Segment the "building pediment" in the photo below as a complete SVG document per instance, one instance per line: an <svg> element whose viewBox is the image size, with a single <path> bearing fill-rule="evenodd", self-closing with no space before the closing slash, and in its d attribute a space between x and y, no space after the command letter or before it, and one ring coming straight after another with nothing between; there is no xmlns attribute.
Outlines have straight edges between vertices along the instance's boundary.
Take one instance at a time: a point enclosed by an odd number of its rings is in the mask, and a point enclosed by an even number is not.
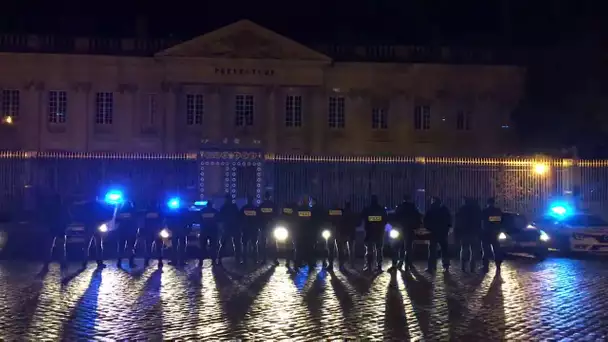
<svg viewBox="0 0 608 342"><path fill-rule="evenodd" d="M157 53L155 56L160 57L210 58L251 59L288 60L331 62L330 58L301 44L269 30L247 20L242 20L204 35L197 37Z"/></svg>

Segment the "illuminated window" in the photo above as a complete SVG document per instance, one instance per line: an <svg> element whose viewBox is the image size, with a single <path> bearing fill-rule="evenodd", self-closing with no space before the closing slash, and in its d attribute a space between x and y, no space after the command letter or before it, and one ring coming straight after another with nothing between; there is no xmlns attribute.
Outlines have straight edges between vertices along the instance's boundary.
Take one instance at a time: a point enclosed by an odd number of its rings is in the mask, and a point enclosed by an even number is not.
<svg viewBox="0 0 608 342"><path fill-rule="evenodd" d="M201 94L186 94L186 117L188 125L201 125L203 120L204 106L204 96Z"/></svg>
<svg viewBox="0 0 608 342"><path fill-rule="evenodd" d="M157 95L155 94L148 94L146 103L147 107L146 109L147 111L146 113L144 125L147 127L153 127L156 125L157 107Z"/></svg>
<svg viewBox="0 0 608 342"><path fill-rule="evenodd" d="M20 94L18 90L3 89L1 99L2 117L11 117L15 118L19 116L20 98Z"/></svg>
<svg viewBox="0 0 608 342"><path fill-rule="evenodd" d="M96 115L95 120L96 124L105 125L111 125L113 122L113 92L98 92L96 95Z"/></svg>
<svg viewBox="0 0 608 342"><path fill-rule="evenodd" d="M426 105L416 105L414 111L414 128L417 130L430 130L431 122L431 115L430 106Z"/></svg>
<svg viewBox="0 0 608 342"><path fill-rule="evenodd" d="M48 122L55 124L62 124L66 122L67 106L67 91L49 91L48 96Z"/></svg>
<svg viewBox="0 0 608 342"><path fill-rule="evenodd" d="M466 131L472 130L471 129L471 113L467 111L459 111L457 114L456 126L457 130Z"/></svg>
<svg viewBox="0 0 608 342"><path fill-rule="evenodd" d="M329 98L328 126L331 128L345 128L345 101L344 97L333 96Z"/></svg>
<svg viewBox="0 0 608 342"><path fill-rule="evenodd" d="M384 108L373 108L372 111L372 129L388 129L388 111Z"/></svg>
<svg viewBox="0 0 608 342"><path fill-rule="evenodd" d="M236 95L235 102L235 125L238 127L253 126L254 120L254 100L253 95Z"/></svg>
<svg viewBox="0 0 608 342"><path fill-rule="evenodd" d="M286 97L285 118L285 127L302 127L302 97L298 95L289 95Z"/></svg>

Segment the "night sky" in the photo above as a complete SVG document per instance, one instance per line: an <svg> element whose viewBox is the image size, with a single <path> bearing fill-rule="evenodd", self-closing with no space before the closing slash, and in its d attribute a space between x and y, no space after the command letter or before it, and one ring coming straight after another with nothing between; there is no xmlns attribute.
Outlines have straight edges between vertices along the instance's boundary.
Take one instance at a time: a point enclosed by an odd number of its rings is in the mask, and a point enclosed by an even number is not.
<svg viewBox="0 0 608 342"><path fill-rule="evenodd" d="M242 19L247 19L304 43L354 42L375 44L390 43L432 45L477 46L525 49L530 51L528 60L524 62L529 74L526 98L513 115L524 146L529 150L542 151L577 146L582 156L608 156L608 145L604 146L608 138L608 104L602 98L608 98L608 1L512 0L449 0L287 1L106 1L91 1L5 0L0 10L0 31L14 33L38 33L119 37L136 35L138 18L145 18L148 36L190 38Z"/></svg>

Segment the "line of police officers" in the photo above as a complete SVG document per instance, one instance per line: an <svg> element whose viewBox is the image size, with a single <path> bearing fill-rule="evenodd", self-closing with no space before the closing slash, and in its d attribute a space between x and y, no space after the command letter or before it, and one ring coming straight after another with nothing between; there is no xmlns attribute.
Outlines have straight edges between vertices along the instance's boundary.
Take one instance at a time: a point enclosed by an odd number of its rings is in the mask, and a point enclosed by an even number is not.
<svg viewBox="0 0 608 342"><path fill-rule="evenodd" d="M428 272L436 271L437 246L441 249L443 268L449 270L448 236L452 225L451 214L438 198L432 198L430 207L423 217L413 202L406 196L390 218L385 208L379 204L376 196L372 196L369 205L359 214L355 213L348 202L343 208L336 205L328 209L322 208L314 198L304 198L297 203L289 203L280 210L266 192L264 200L258 207L251 196L240 210L230 196L226 196L225 202L218 211L211 200L199 211L191 211L187 205L166 206L155 200L139 211L129 200L116 207L110 206L100 200L84 201L66 206L58 195L48 197L44 211L44 220L51 230L52 245L48 262L59 237L63 237L69 221L83 223L88 246L84 255L87 260L91 247L95 245L98 265L103 267L104 234L98 230L99 225L116 217L117 229L113 233L118 244L118 266L123 258L128 258L130 265L134 263L135 249L139 243L144 245L146 265L151 258L157 258L161 267L163 258L163 239L160 233L166 226L171 233L170 237L174 251L172 261L177 264L184 263L188 238L199 238L200 247L199 262L207 258L214 264L220 264L228 246L232 247L234 255L239 262L246 263L251 255L258 261L265 263L271 253L275 264L278 264L278 244L272 236L275 226L286 226L290 234L283 244L287 251L287 266L315 265L318 242L324 243L324 267L332 269L337 252L341 268L348 262L354 264L356 229L362 222L365 230L365 269L372 270L375 259L377 269L381 270L387 222L392 222L400 233L393 237L392 252L393 260L391 270L412 267L412 253L417 230L423 225L430 233ZM487 201L487 207L482 210L475 200L466 199L456 215L455 236L461 247L460 259L462 271L475 270L476 255L483 249L483 270L487 272L492 253L498 270L503 259L498 240L502 215L501 210L495 206L493 198ZM192 236L192 223L199 223L200 230L197 236ZM331 233L323 237L323 230L327 230Z"/></svg>

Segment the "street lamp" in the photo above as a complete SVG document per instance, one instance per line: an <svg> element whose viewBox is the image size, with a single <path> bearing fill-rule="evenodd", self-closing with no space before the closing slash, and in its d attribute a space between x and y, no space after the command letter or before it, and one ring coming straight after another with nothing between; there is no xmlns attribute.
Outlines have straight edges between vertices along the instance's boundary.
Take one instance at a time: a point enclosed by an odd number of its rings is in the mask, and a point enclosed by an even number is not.
<svg viewBox="0 0 608 342"><path fill-rule="evenodd" d="M547 164L543 163L535 163L533 166L533 170L535 174L540 175L544 175L548 172L549 168Z"/></svg>
<svg viewBox="0 0 608 342"><path fill-rule="evenodd" d="M5 116L2 121L3 123L8 125L12 125L14 121L12 117L13 116Z"/></svg>

